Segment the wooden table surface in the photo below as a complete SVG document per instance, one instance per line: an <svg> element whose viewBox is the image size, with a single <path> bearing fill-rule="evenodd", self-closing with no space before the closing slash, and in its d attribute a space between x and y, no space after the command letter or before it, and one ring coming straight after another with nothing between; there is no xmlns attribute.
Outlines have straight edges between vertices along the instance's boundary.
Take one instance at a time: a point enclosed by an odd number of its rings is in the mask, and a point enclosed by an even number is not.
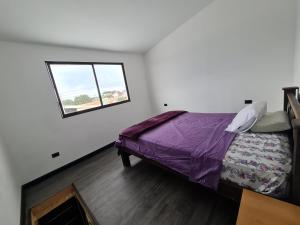
<svg viewBox="0 0 300 225"><path fill-rule="evenodd" d="M237 221L236 225L300 225L300 207L266 196L244 189Z"/></svg>

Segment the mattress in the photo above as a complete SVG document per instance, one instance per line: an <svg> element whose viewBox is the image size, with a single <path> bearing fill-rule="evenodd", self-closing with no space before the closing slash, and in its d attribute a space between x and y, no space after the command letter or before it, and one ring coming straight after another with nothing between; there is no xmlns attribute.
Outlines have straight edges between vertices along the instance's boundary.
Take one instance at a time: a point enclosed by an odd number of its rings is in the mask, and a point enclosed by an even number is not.
<svg viewBox="0 0 300 225"><path fill-rule="evenodd" d="M237 135L231 144L227 152L223 161L223 168L221 174L221 179L223 180L232 182L240 186L248 188L258 192L276 197L287 197L289 190L289 180L292 167L292 155L291 155L289 139L286 134L279 133L275 134L253 133L243 133Z"/></svg>

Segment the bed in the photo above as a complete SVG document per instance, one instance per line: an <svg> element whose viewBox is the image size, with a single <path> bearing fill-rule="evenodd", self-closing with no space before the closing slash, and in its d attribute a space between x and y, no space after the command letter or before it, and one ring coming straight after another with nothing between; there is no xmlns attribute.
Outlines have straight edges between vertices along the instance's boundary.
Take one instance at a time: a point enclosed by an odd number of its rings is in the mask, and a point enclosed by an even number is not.
<svg viewBox="0 0 300 225"><path fill-rule="evenodd" d="M237 134L228 132L223 132L228 124L234 118L235 114L224 114L184 113L152 129L146 131L136 140L122 137L116 142L124 167L130 167L130 155L134 155L145 160L179 175L191 181L216 191L225 196L239 201L242 188L247 188L258 192L276 197L285 198L289 197L293 202L299 204L300 200L298 191L300 175L297 165L298 138L300 126L300 107L296 97L298 87L284 88L284 109L288 114L293 127L293 132L260 134L252 133Z"/></svg>

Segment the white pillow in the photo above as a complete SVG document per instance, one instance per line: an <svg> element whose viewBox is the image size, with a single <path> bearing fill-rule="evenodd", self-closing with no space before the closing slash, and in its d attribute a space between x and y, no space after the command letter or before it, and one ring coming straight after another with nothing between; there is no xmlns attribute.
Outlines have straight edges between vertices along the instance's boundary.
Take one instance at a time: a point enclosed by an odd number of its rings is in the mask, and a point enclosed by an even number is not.
<svg viewBox="0 0 300 225"><path fill-rule="evenodd" d="M247 106L240 111L233 120L231 124L226 128L226 131L233 132L242 133L247 131L259 120L266 114L267 110L267 102L263 101L259 101Z"/></svg>

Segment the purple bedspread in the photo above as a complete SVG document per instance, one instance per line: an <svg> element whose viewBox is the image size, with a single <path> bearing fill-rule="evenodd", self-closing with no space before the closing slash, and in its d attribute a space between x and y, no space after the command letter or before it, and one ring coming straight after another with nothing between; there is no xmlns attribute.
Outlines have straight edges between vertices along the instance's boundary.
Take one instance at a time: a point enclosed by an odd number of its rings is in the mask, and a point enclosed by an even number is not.
<svg viewBox="0 0 300 225"><path fill-rule="evenodd" d="M148 131L140 136L138 140L131 140L127 138L123 138L117 141L117 146L124 146L148 158L156 161L184 175L188 176L190 180L216 190L218 186L222 165L222 161L229 147L236 134L225 131L226 127L230 124L236 114L219 114L197 113L184 113Z"/></svg>

